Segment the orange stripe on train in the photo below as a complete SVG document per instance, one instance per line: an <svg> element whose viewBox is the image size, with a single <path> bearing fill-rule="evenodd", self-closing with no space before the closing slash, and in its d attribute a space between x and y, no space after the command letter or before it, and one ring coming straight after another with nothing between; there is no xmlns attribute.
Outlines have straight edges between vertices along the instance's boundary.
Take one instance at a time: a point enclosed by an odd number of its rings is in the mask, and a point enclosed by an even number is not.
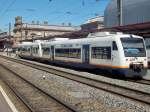
<svg viewBox="0 0 150 112"><path fill-rule="evenodd" d="M126 68L130 68L127 66L114 66L110 65L98 64L92 64L94 63L90 64L98 67L102 67L100 68L104 67L111 68L123 68L121 69Z"/></svg>

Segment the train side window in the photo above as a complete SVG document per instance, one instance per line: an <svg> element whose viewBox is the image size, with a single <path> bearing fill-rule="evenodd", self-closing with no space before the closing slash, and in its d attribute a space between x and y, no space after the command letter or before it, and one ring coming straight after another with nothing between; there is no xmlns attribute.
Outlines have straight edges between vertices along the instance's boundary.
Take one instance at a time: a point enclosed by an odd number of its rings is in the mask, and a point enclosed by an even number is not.
<svg viewBox="0 0 150 112"><path fill-rule="evenodd" d="M39 47L32 47L32 51L34 54L38 54Z"/></svg>
<svg viewBox="0 0 150 112"><path fill-rule="evenodd" d="M50 51L50 48L44 47L42 48L43 52L44 55L49 55Z"/></svg>
<svg viewBox="0 0 150 112"><path fill-rule="evenodd" d="M150 45L146 45L146 48L149 49L150 49Z"/></svg>
<svg viewBox="0 0 150 112"><path fill-rule="evenodd" d="M81 58L81 49L77 48L69 48L63 49L57 48L59 49L55 49L55 56L59 57L63 57L74 58L79 58L77 59Z"/></svg>
<svg viewBox="0 0 150 112"><path fill-rule="evenodd" d="M111 59L111 47L107 46L108 47L92 47L91 53L91 57L94 59Z"/></svg>
<svg viewBox="0 0 150 112"><path fill-rule="evenodd" d="M113 40L112 45L113 50L118 50L118 49L117 45L115 41L114 42Z"/></svg>

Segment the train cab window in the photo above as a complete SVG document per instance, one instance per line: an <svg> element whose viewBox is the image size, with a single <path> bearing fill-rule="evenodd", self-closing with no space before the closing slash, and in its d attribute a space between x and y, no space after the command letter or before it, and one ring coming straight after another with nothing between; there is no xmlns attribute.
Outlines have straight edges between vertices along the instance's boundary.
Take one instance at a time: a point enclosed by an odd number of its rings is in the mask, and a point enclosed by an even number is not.
<svg viewBox="0 0 150 112"><path fill-rule="evenodd" d="M143 40L144 39L138 38L121 38L121 40L124 52L125 57L145 57L146 55L145 46Z"/></svg>
<svg viewBox="0 0 150 112"><path fill-rule="evenodd" d="M115 41L114 42L113 40L112 45L113 50L118 50L118 49L117 45Z"/></svg>

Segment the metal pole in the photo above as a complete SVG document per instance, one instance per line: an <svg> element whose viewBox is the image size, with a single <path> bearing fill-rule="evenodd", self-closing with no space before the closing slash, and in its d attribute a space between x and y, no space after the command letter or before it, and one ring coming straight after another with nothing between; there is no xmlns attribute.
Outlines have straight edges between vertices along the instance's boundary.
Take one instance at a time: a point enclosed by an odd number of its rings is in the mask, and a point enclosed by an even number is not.
<svg viewBox="0 0 150 112"><path fill-rule="evenodd" d="M21 24L21 30L20 28L21 34L21 40L23 40L22 31L22 22Z"/></svg>
<svg viewBox="0 0 150 112"><path fill-rule="evenodd" d="M11 36L11 23L9 23L9 39Z"/></svg>
<svg viewBox="0 0 150 112"><path fill-rule="evenodd" d="M118 13L117 11L118 15L118 25L121 26L123 25L123 11L121 10L123 10L122 6L123 8L122 4L122 0L117 0L117 9Z"/></svg>
<svg viewBox="0 0 150 112"><path fill-rule="evenodd" d="M120 0L120 25L123 25L123 6L122 2L124 1Z"/></svg>
<svg viewBox="0 0 150 112"><path fill-rule="evenodd" d="M11 45L10 46L11 42L10 44L11 38L11 23L9 21L9 34L8 45L8 49ZM10 55L11 55L9 50L8 52L10 57Z"/></svg>

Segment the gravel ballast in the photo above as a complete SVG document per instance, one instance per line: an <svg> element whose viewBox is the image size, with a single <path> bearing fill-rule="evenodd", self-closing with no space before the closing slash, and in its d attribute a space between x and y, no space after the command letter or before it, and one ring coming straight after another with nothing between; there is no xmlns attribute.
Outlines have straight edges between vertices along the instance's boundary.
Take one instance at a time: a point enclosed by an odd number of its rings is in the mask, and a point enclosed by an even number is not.
<svg viewBox="0 0 150 112"><path fill-rule="evenodd" d="M86 85L82 84L51 74L38 70L19 64L14 64L13 62L7 61L4 59L0 59L1 63L5 65L9 66L10 69L14 70L23 77L36 85L41 88L45 91L50 94L52 94L63 100L64 100L72 105L78 109L78 111L85 112L133 112L148 112L150 111L150 107L147 105L132 101L132 100L122 97L117 96L101 90L90 87ZM112 79L106 78L102 76L94 76L90 74L88 74L88 76L111 82L112 83L123 84L130 87L135 86L134 88L145 88L141 91L145 91L150 92L150 87L143 85L138 84L136 85L133 83L129 82L129 84L125 84L125 81L119 81L115 79ZM87 74L82 72L81 74L83 75L87 75ZM45 76L45 79L43 79L43 76Z"/></svg>

